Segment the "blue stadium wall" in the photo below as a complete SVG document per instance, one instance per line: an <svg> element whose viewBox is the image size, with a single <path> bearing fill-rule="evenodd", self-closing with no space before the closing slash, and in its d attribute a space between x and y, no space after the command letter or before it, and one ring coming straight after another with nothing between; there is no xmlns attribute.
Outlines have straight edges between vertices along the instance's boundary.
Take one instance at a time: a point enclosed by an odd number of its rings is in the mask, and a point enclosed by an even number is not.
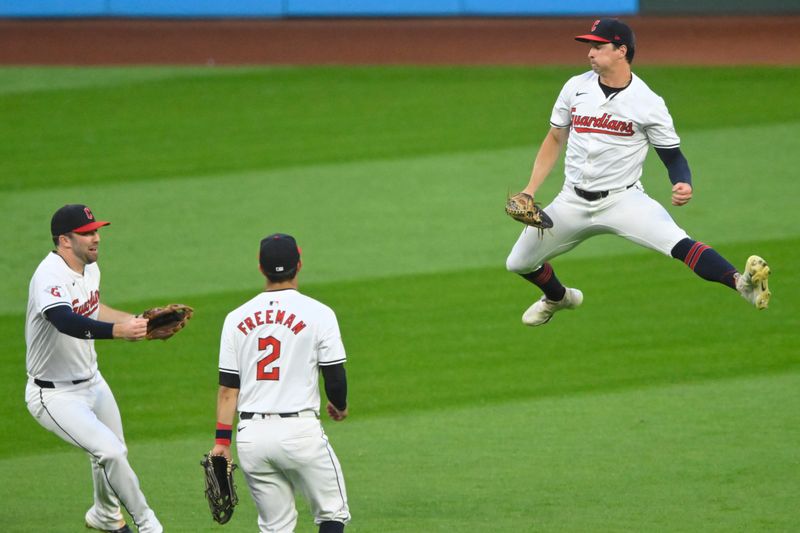
<svg viewBox="0 0 800 533"><path fill-rule="evenodd" d="M180 18L255 17L278 18L305 17L423 17L440 16L469 17L478 16L560 16L700 14L763 14L800 13L800 0L0 0L0 17L159 17Z"/></svg>
<svg viewBox="0 0 800 533"><path fill-rule="evenodd" d="M497 16L628 15L637 13L639 0L0 0L0 17L263 17L278 18L301 17L357 17L470 16Z"/></svg>

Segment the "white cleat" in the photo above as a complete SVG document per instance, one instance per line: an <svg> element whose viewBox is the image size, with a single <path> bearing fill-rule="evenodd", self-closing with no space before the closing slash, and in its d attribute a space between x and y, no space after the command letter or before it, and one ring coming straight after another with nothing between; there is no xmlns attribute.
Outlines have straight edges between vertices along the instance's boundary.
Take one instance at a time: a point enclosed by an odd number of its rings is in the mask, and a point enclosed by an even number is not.
<svg viewBox="0 0 800 533"><path fill-rule="evenodd" d="M767 263L763 258L753 255L748 258L745 268L743 273L736 278L736 289L744 298L760 310L767 309L771 295L768 285L768 278L770 274L770 269Z"/></svg>
<svg viewBox="0 0 800 533"><path fill-rule="evenodd" d="M120 527L112 529L104 529L103 526L96 525L92 523L87 519L85 524L87 529L91 529L105 532L110 533L134 533L124 521L120 521L115 525L119 525Z"/></svg>
<svg viewBox="0 0 800 533"><path fill-rule="evenodd" d="M545 324L550 321L554 313L563 309L574 309L581 305L583 300L583 294L579 289L567 288L564 298L559 301L552 301L543 296L526 310L522 317L523 324L530 326L537 326Z"/></svg>

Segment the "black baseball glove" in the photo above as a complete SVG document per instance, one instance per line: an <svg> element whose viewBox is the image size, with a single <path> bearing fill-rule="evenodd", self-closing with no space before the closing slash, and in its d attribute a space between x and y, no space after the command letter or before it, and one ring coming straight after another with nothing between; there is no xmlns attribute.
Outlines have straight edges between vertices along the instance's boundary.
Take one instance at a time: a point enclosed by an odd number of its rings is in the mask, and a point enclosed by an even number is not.
<svg viewBox="0 0 800 533"><path fill-rule="evenodd" d="M220 524L226 524L232 516L235 506L239 503L233 480L233 471L238 467L223 456L206 454L200 464L204 467L205 477L205 494L213 519Z"/></svg>

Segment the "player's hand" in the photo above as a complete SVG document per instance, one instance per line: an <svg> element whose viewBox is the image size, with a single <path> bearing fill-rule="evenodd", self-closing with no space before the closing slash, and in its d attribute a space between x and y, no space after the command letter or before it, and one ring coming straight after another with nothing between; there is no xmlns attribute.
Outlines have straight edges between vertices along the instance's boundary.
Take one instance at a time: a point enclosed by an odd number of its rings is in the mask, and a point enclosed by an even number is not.
<svg viewBox="0 0 800 533"><path fill-rule="evenodd" d="M131 317L129 320L114 324L112 332L114 338L122 338L129 341L137 341L145 338L147 331L147 326L148 320L143 318Z"/></svg>
<svg viewBox="0 0 800 533"><path fill-rule="evenodd" d="M690 184L681 182L675 184L672 188L672 205L680 206L684 205L690 201L692 197L692 188Z"/></svg>
<svg viewBox="0 0 800 533"><path fill-rule="evenodd" d="M209 455L218 455L223 456L229 461L231 461L231 453L230 446L220 444L216 444L209 453Z"/></svg>
<svg viewBox="0 0 800 533"><path fill-rule="evenodd" d="M329 401L327 404L326 409L330 418L336 421L341 421L345 419L348 415L348 411L346 406L344 410L339 410Z"/></svg>

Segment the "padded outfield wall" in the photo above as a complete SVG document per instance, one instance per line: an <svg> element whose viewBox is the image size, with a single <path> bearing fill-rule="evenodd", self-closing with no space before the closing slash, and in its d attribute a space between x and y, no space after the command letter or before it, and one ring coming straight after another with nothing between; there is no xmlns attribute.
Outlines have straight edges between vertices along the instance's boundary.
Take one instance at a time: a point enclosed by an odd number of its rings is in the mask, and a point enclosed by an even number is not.
<svg viewBox="0 0 800 533"><path fill-rule="evenodd" d="M252 17L281 18L306 17L377 17L472 16L550 16L664 14L775 14L800 12L800 0L604 0L599 2L590 0L29 0L0 0L0 17Z"/></svg>
<svg viewBox="0 0 800 533"><path fill-rule="evenodd" d="M401 17L424 16L495 16L622 15L637 14L639 5L639 0L501 0L33 0L29 1L11 0L0 0L0 16L13 17L264 17L279 18L302 17L324 17L397 16Z"/></svg>
<svg viewBox="0 0 800 533"><path fill-rule="evenodd" d="M715 15L738 14L756 14L760 15L790 13L800 13L800 0L726 0L722 1L716 0L639 0L639 12L644 15L675 14L711 14Z"/></svg>

